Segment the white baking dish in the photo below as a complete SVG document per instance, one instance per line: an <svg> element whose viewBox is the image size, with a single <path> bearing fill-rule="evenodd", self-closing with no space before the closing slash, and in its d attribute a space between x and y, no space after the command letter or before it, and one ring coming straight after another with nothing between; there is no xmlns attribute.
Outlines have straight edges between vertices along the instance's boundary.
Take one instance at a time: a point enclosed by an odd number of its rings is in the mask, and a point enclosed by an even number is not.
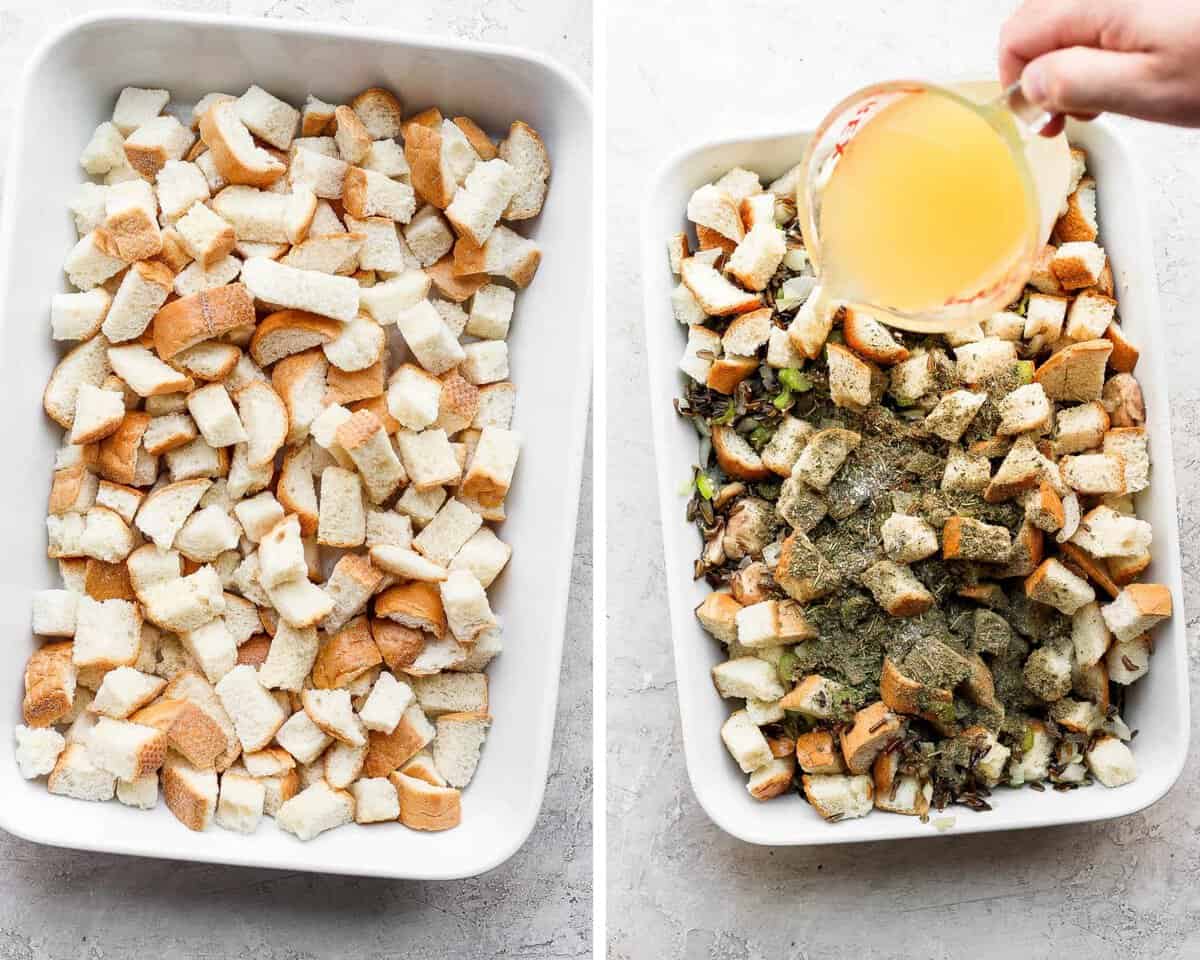
<svg viewBox="0 0 1200 960"><path fill-rule="evenodd" d="M693 425L675 414L671 403L682 387L677 364L685 343L685 330L673 319L668 299L675 281L668 268L664 241L670 234L686 228L685 207L692 190L738 165L751 168L769 182L801 159L807 133L762 134L685 149L660 170L647 195L642 229L642 264L659 495L682 730L689 775L698 800L713 821L732 835L759 844L817 844L935 836L935 828L914 818L876 812L865 818L828 825L795 793L761 804L746 792L746 779L725 751L718 732L733 706L716 695L709 669L721 659L719 645L699 625L692 612L709 590L704 581L692 582L691 573L700 544L696 528L685 520L686 497L680 494L698 454ZM1000 789L993 793L993 811L980 814L956 807L934 817L947 830L944 817L953 817L952 833L972 833L1101 820L1140 811L1164 795L1180 775L1189 738L1188 678L1166 372L1165 341L1159 315L1154 262L1139 171L1113 126L1101 121L1068 126L1069 137L1088 151L1090 168L1098 180L1101 234L1114 268L1123 327L1143 350L1136 372L1145 392L1153 467L1152 487L1138 497L1138 513L1154 525L1154 561L1144 579L1169 585L1175 603L1173 619L1157 629L1150 673L1129 690L1125 720L1140 732L1133 746L1140 774L1133 783L1114 790L1098 786L1066 793Z"/></svg>
<svg viewBox="0 0 1200 960"><path fill-rule="evenodd" d="M346 826L304 845L267 822L249 838L214 827L202 835L188 832L162 806L150 813L47 795L44 783L19 778L6 732L0 756L0 827L31 840L76 848L323 872L417 878L450 878L478 874L503 862L522 844L535 823L546 780L553 731L589 395L591 127L589 96L575 77L536 55L483 45L321 25L134 13L81 19L55 34L34 53L26 71L5 179L0 289L6 315L0 349L0 398L9 453L7 469L0 470L4 557L0 568L3 682L0 686L0 715L6 725L19 720L23 665L32 647L29 622L31 591L58 584L56 565L44 560L46 496L59 432L43 414L39 398L57 355L49 336L49 296L66 287L60 263L76 238L65 200L83 175L76 159L97 123L109 117L115 97L123 85L164 87L185 104L212 90L239 93L253 82L296 104L310 92L336 103L373 84L398 90L409 110L431 105L473 117L495 136L521 118L541 131L555 166L545 211L525 229L544 249L537 281L519 296L511 337L513 378L520 391L515 422L525 441L501 536L515 548L512 561L493 590L493 603L504 624L505 651L491 667L490 705L495 720L477 776L463 796L463 825L450 832L424 835L396 825Z"/></svg>

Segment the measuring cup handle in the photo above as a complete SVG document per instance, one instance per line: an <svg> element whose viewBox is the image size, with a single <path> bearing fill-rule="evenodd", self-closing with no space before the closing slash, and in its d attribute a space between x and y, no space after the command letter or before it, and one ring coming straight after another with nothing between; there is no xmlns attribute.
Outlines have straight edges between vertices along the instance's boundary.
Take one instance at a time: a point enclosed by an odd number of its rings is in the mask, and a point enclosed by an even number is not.
<svg viewBox="0 0 1200 960"><path fill-rule="evenodd" d="M1008 87L1001 96L1001 100L1024 127L1032 133L1037 134L1051 121L1052 115L1025 98L1019 79Z"/></svg>

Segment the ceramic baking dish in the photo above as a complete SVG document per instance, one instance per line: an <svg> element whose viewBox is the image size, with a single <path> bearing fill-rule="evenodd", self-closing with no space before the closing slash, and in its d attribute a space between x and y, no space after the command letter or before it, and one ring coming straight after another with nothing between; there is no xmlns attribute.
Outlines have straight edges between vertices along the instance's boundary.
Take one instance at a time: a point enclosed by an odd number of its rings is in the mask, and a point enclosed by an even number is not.
<svg viewBox="0 0 1200 960"><path fill-rule="evenodd" d="M523 435L523 449L501 536L514 547L513 559L490 595L504 626L505 651L489 669L493 726L476 779L463 794L463 825L449 832L424 835L396 825L343 827L304 844L266 822L249 838L214 827L200 835L184 829L163 806L149 813L47 795L43 782L25 782L17 773L8 733L0 757L0 827L26 838L48 844L133 854L335 873L417 878L452 878L482 873L514 854L534 826L543 794L553 732L590 384L591 118L589 96L576 78L537 55L478 44L327 26L177 15L131 13L84 18L57 32L34 53L26 70L5 177L0 289L6 309L0 349L0 405L4 410L9 469L0 470L4 558L2 566L0 715L6 724L19 721L23 665L33 645L28 625L32 590L59 585L56 566L46 559L43 519L58 430L41 411L40 394L57 357L49 332L50 294L67 288L60 264L76 238L65 201L83 175L77 159L96 124L109 117L116 94L125 85L168 88L181 104L215 90L239 93L253 82L298 105L310 91L337 104L372 84L397 90L410 110L430 105L475 118L496 137L512 119L524 119L541 132L554 163L553 183L542 216L520 228L539 242L545 254L536 282L519 296L511 338L513 379L520 390L514 427Z"/></svg>
<svg viewBox="0 0 1200 960"><path fill-rule="evenodd" d="M719 645L703 631L692 612L708 591L706 583L692 581L691 573L700 542L696 528L685 520L686 497L679 494L697 457L697 437L691 424L674 413L671 400L680 392L682 375L677 367L687 336L672 316L668 297L676 281L668 267L664 240L686 226L685 206L692 191L737 165L753 169L768 183L801 159L806 133L769 134L701 145L680 153L660 170L647 195L642 230L642 262L646 328L658 486L682 730L689 775L698 800L713 821L734 836L758 844L801 845L935 836L933 821L955 833L983 832L1102 820L1139 811L1162 797L1180 775L1189 739L1188 678L1166 372L1166 345L1159 315L1157 282L1139 170L1114 127L1102 121L1068 126L1070 140L1088 150L1090 168L1098 182L1101 237L1114 267L1123 328L1143 348L1137 374L1145 392L1153 469L1151 488L1138 496L1138 513L1154 525L1153 563L1144 579L1169 585L1175 605L1173 618L1155 632L1155 650L1149 674L1130 688L1125 718L1139 733L1134 748L1139 773L1135 782L1114 790L1099 785L1067 793L1001 789L994 792L993 810L982 814L955 807L924 825L916 818L880 813L834 825L827 824L795 793L762 804L746 792L746 779L726 752L718 732L733 706L716 695L709 669L721 659Z"/></svg>

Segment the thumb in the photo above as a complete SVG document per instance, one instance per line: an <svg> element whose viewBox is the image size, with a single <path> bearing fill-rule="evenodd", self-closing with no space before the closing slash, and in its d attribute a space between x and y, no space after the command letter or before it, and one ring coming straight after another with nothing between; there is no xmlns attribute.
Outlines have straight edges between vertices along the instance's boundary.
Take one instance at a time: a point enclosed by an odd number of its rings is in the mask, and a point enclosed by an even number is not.
<svg viewBox="0 0 1200 960"><path fill-rule="evenodd" d="M1113 51L1077 46L1052 51L1037 58L1027 65L1021 75L1022 91L1028 99L1052 114L1091 114L1114 112L1131 115L1143 115L1153 106L1149 80L1149 61L1145 54Z"/></svg>

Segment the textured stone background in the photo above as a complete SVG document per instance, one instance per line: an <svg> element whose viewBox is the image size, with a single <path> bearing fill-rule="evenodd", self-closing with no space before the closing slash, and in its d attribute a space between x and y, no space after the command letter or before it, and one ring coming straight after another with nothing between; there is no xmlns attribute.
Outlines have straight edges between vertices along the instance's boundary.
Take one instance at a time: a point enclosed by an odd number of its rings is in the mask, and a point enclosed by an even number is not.
<svg viewBox="0 0 1200 960"><path fill-rule="evenodd" d="M609 187L609 425L622 431L620 456L611 456L609 480L609 953L614 960L666 957L690 960L898 960L990 960L1013 957L1176 958L1200 956L1200 765L1194 760L1169 796L1142 814L1106 824L984 837L856 846L770 850L742 845L713 826L696 803L686 778L679 732L658 525L646 387L636 224L646 179L664 157L685 145L759 126L783 128L799 103L827 107L840 95L874 80L905 76L976 76L993 70L997 29L1016 1L845 0L824 4L758 0L610 0ZM1196 134L1130 123L1127 128L1149 177L1152 223L1163 313L1171 346L1171 397L1190 638L1195 647L1200 599L1197 486L1200 340L1195 306L1199 292L1195 238L1200 224Z"/></svg>
<svg viewBox="0 0 1200 960"><path fill-rule="evenodd" d="M457 960L488 957L542 960L591 956L591 466L584 473L554 752L541 816L529 841L510 861L481 879L439 883L378 881L76 853L33 845L0 832L0 960L219 960L310 960L352 957L359 960L399 957ZM591 73L591 6L589 0L403 0L198 0L112 3L0 0L0 86L13 91L27 53L47 29L76 15L108 6L161 8L383 26L410 31L525 46L554 56L588 81ZM0 158L6 154L12 97L0 98Z"/></svg>

